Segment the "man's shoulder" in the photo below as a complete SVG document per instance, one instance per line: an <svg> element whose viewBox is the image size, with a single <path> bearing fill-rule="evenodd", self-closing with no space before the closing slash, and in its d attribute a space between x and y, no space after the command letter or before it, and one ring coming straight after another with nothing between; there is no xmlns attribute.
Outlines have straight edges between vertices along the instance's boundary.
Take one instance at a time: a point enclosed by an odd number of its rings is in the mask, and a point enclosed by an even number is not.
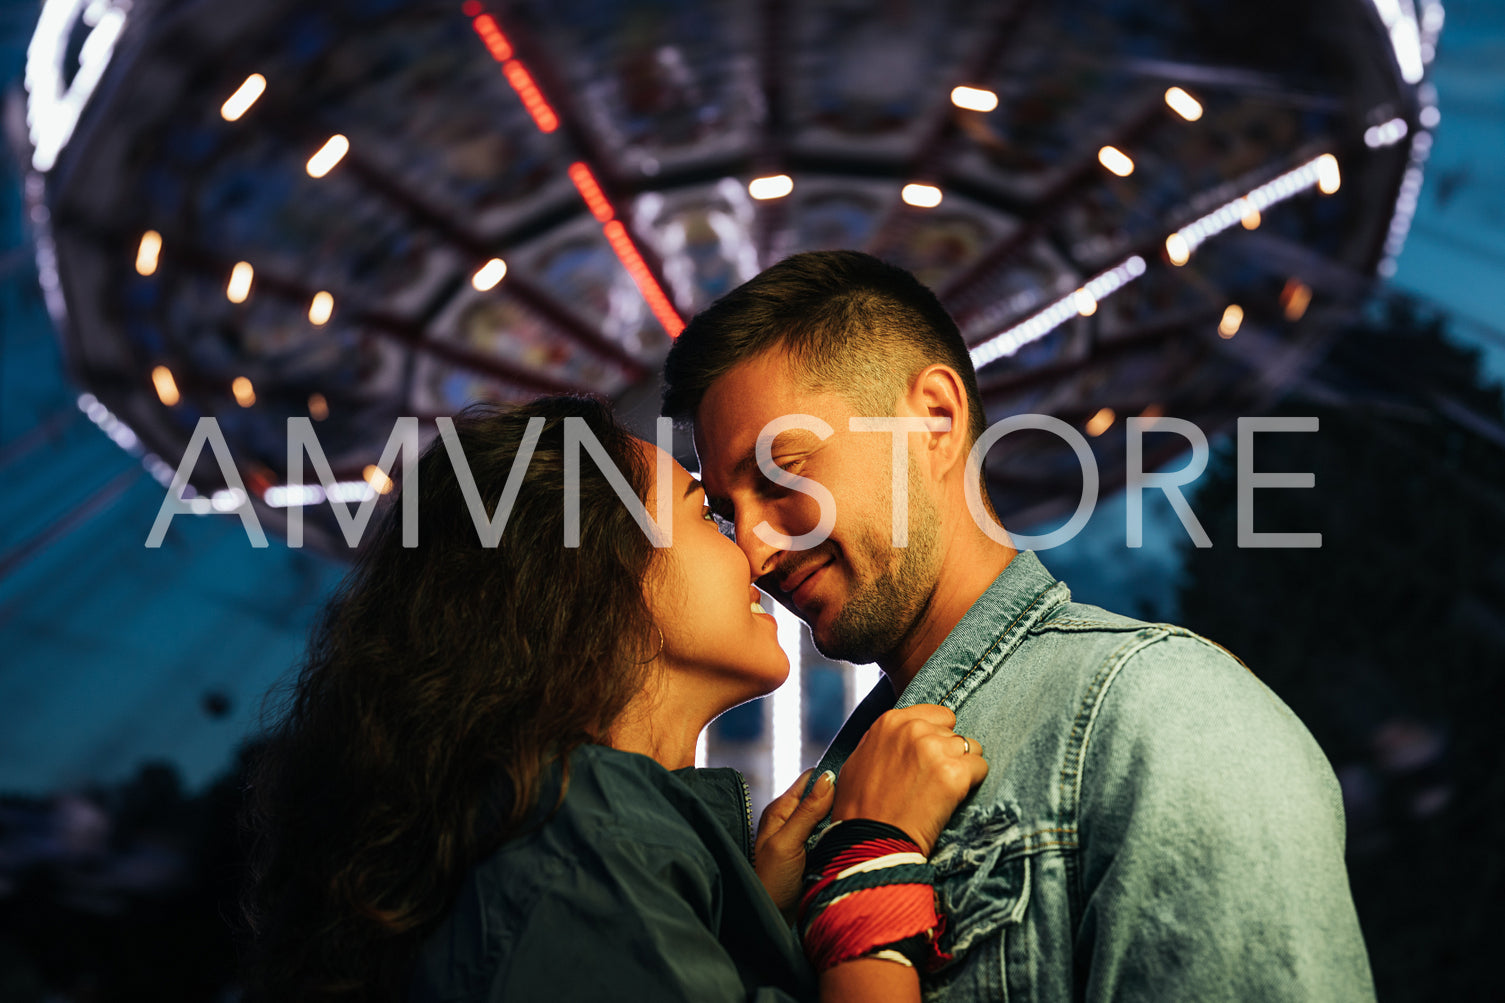
<svg viewBox="0 0 1505 1003"><path fill-rule="evenodd" d="M1022 686L1064 711L1069 706L1080 727L1104 714L1122 718L1156 717L1177 707L1195 716L1215 705L1236 716L1269 716L1294 719L1289 709L1237 655L1210 638L1175 623L1146 621L1087 604L1068 601L1057 604L1031 625L1027 635L993 673L993 685L1011 689Z"/></svg>
<svg viewBox="0 0 1505 1003"><path fill-rule="evenodd" d="M1289 792L1299 776L1306 779L1315 803L1336 801L1336 785L1327 759L1299 717L1248 665L1221 645L1186 628L1167 623L1142 623L1131 629L1103 632L1126 639L1086 678L1077 710L1076 729L1092 738L1082 743L1081 756L1097 760L1099 779L1140 784L1145 778L1129 779L1130 764L1156 773L1159 777L1222 782L1235 777L1242 786L1261 778Z"/></svg>
<svg viewBox="0 0 1505 1003"><path fill-rule="evenodd" d="M1295 721L1290 711L1237 657L1210 639L1173 623L1145 621L1068 599L1045 610L1013 644L1004 632L995 651L980 658L975 679L956 704L958 719L1006 757L1023 755L1038 768L1059 776L1065 760L1081 756L1089 744L1100 750L1106 745L1131 747L1147 735L1158 741L1195 745L1206 732L1227 720L1254 722L1281 721L1282 731Z"/></svg>
<svg viewBox="0 0 1505 1003"><path fill-rule="evenodd" d="M1246 676L1250 670L1239 657L1220 644L1185 627L1167 622L1146 621L1088 604L1066 601L1046 612L1029 630L1032 635L1054 635L1053 646L1064 657L1087 667L1079 658L1094 647L1110 650L1109 663L1092 666L1100 670L1114 668L1113 661L1132 661L1137 665L1154 665L1166 662L1181 664L1193 663L1210 670L1238 668Z"/></svg>
<svg viewBox="0 0 1505 1003"><path fill-rule="evenodd" d="M1156 624L1124 615L1093 605L1068 600L1055 605L1037 620L1031 628L1031 632L1053 631L1078 633L1135 631L1154 626L1171 626L1167 624Z"/></svg>

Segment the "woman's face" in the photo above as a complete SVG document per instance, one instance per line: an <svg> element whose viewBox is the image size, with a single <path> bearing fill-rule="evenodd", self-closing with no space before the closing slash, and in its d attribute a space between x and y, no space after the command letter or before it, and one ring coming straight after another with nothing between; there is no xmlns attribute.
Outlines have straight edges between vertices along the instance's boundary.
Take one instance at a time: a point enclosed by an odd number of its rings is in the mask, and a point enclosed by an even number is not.
<svg viewBox="0 0 1505 1003"><path fill-rule="evenodd" d="M663 636L660 664L683 675L691 684L716 697L724 709L773 691L787 679L790 662L778 643L776 620L759 602L767 601L752 584L751 570L744 553L713 523L700 484L679 464L652 444L641 442L650 471L646 505L649 515L657 515L657 464L662 456L673 468L672 546L659 550L645 586L646 601Z"/></svg>

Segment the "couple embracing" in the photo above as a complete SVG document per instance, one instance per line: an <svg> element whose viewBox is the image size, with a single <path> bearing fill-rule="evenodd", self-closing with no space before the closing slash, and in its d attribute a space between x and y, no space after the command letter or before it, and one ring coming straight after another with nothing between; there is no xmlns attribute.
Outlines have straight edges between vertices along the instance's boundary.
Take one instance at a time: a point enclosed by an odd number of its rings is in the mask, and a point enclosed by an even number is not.
<svg viewBox="0 0 1505 1003"><path fill-rule="evenodd" d="M454 423L474 483L460 484L440 446L419 461L420 546L403 547L395 504L326 611L253 777L249 817L258 838L246 910L252 937L247 999L534 1000L1348 1000L1374 997L1344 865L1342 801L1331 768L1306 729L1248 668L1215 644L1175 625L1142 622L1075 602L1037 557L984 530L968 502L967 460L985 422L964 340L933 294L906 272L855 252L813 252L782 261L694 317L665 362L664 414L692 427L700 479L623 430L599 402L572 397L466 410ZM798 612L827 657L878 664L885 673L812 769L753 824L745 786L734 770L693 768L696 737L723 710L775 690L789 670L758 588ZM465 494L513 504L495 548L479 540ZM642 510L667 520L671 546L656 547L618 491L624 476ZM621 478L577 458L582 436ZM566 518L578 519L580 546L563 547Z"/></svg>

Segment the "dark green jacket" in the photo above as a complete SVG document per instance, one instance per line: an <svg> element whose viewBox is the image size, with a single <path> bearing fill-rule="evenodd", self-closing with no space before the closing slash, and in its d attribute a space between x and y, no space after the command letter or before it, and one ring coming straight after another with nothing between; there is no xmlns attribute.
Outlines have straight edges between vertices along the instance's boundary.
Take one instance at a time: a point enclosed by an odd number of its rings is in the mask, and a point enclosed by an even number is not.
<svg viewBox="0 0 1505 1003"><path fill-rule="evenodd" d="M450 916L422 948L409 993L411 1003L442 1001L695 1001L747 1000L762 1003L815 998L815 985L796 940L769 899L751 867L752 833L750 806L741 776L731 769L667 771L648 757L587 745L572 754L569 790L561 808L541 826L512 841L467 874Z"/></svg>

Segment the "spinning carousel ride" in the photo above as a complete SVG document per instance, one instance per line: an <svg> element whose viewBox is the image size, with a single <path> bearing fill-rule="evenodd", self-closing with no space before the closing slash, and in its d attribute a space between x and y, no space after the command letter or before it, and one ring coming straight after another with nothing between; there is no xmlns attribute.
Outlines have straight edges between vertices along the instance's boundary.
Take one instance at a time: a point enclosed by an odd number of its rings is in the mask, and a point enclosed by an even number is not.
<svg viewBox="0 0 1505 1003"><path fill-rule="evenodd" d="M23 111L12 101L11 132L22 137L41 282L86 413L167 487L182 466L188 508L208 514L251 508L272 529L301 508L308 544L347 553L334 509L390 488L380 463L398 416L417 416L421 433L475 399L513 400L563 390L604 394L645 429L656 412L659 363L688 317L780 257L809 248L861 248L912 270L941 296L971 345L990 422L1023 412L1058 418L1065 430L1015 432L988 457L987 485L1006 525L1057 524L1084 501L1084 448L1106 493L1126 480L1130 417L1178 417L1210 436L1239 414L1257 414L1314 363L1404 241L1438 114L1427 75L1443 13L1431 0L1338 0L1319 11L1293 0L1237 8L1188 0L1045 3L665 0L345 0L232 4L185 0L47 0L28 57ZM288 418L309 418L329 476L289 485ZM1144 437L1144 469L1171 465L1190 445L1184 433L1152 432ZM228 461L200 436L198 463L181 462L204 417L216 418Z"/></svg>

